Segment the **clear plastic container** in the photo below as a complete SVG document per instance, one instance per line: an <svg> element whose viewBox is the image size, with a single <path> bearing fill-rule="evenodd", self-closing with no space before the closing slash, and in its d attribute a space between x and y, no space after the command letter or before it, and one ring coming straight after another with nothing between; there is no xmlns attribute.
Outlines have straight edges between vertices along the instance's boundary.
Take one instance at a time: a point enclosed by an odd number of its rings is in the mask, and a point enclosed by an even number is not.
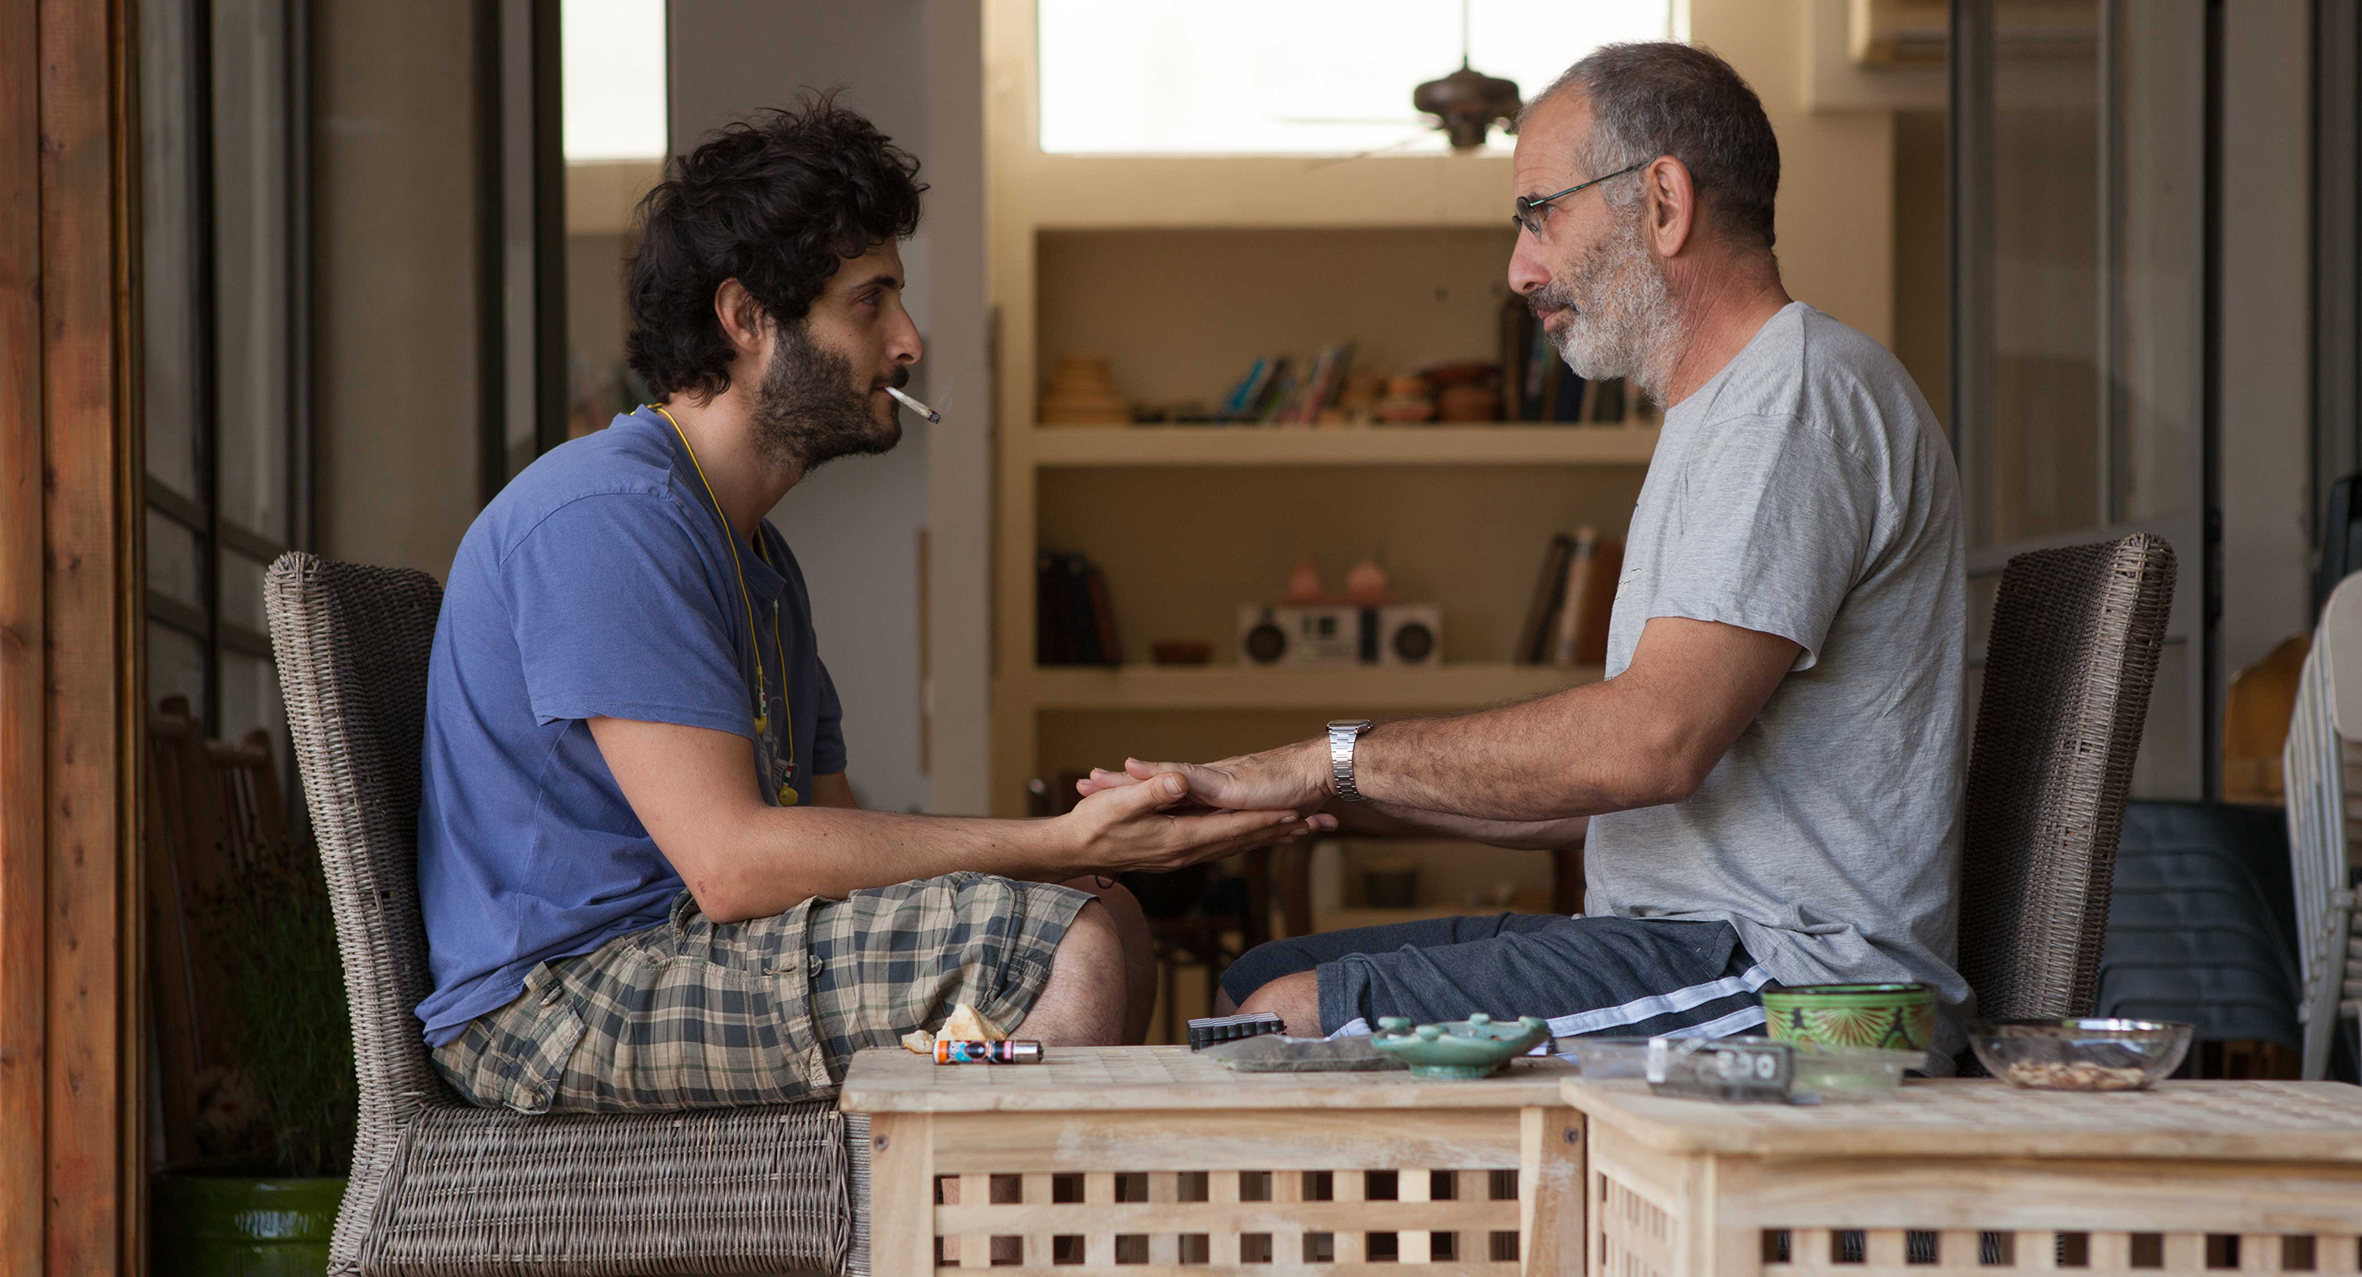
<svg viewBox="0 0 2362 1277"><path fill-rule="evenodd" d="M1788 1103L1792 1094L1794 1051L1790 1044L1758 1036L1742 1036L1716 1039L1656 1037L1650 1041L1647 1078L1652 1094L1728 1102L1753 1103Z"/></svg>
<svg viewBox="0 0 2362 1277"><path fill-rule="evenodd" d="M1575 1064L1584 1079L1594 1081L1622 1079L1644 1080L1647 1075L1648 1046L1651 1039L1644 1037L1587 1037L1575 1036L1554 1038L1552 1045L1553 1052Z"/></svg>
<svg viewBox="0 0 2362 1277"><path fill-rule="evenodd" d="M1926 1052L1862 1047L1826 1046L1814 1043L1795 1042L1792 1089L1798 1096L1811 1095L1826 1103L1874 1099L1892 1095L1899 1087L1906 1070L1926 1068Z"/></svg>

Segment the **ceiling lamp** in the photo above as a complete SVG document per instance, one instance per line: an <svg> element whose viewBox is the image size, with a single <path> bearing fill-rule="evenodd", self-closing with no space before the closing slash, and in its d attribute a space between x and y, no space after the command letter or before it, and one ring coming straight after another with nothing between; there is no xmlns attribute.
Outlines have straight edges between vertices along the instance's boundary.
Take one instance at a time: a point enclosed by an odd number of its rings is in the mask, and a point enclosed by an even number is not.
<svg viewBox="0 0 2362 1277"><path fill-rule="evenodd" d="M1436 127L1445 132L1453 149L1462 152L1482 148L1491 129L1498 121L1506 132L1514 133L1514 122L1523 105L1516 82L1472 70L1469 59L1469 4L1463 0L1463 59L1460 69L1442 78L1420 84L1413 92L1414 108L1436 118Z"/></svg>

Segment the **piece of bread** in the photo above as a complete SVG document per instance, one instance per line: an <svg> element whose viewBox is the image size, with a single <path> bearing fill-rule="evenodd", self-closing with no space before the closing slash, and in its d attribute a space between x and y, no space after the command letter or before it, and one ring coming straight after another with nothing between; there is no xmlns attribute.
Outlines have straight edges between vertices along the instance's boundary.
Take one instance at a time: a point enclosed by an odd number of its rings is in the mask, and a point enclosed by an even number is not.
<svg viewBox="0 0 2362 1277"><path fill-rule="evenodd" d="M996 1041L1005 1039L1007 1033L964 1001L957 1004L936 1035L938 1039L968 1041Z"/></svg>
<svg viewBox="0 0 2362 1277"><path fill-rule="evenodd" d="M923 1055L933 1054L934 1034L924 1029L918 1029L903 1036L901 1040L902 1045L911 1052Z"/></svg>

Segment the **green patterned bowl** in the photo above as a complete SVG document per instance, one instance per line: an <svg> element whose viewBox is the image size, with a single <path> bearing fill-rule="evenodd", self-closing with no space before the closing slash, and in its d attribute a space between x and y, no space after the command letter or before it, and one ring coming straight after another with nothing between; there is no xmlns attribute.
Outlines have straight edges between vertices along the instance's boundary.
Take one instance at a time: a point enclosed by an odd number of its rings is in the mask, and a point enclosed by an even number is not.
<svg viewBox="0 0 2362 1277"><path fill-rule="evenodd" d="M1768 1036L1778 1040L1834 1046L1923 1051L1931 1046L1936 1016L1934 990L1921 983L1867 983L1794 986L1764 992L1763 999Z"/></svg>
<svg viewBox="0 0 2362 1277"><path fill-rule="evenodd" d="M1529 1016L1510 1022L1494 1022L1489 1015L1478 1013L1463 1021L1413 1026L1403 1017L1382 1017L1371 1045L1404 1061L1416 1078L1468 1080L1490 1076L1509 1059L1524 1054L1549 1036L1548 1022Z"/></svg>

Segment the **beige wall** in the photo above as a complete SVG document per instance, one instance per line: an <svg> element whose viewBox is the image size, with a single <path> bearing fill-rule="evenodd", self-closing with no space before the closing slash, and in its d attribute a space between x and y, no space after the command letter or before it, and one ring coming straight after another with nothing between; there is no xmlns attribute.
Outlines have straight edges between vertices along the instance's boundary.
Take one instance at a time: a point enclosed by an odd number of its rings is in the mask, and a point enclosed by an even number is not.
<svg viewBox="0 0 2362 1277"><path fill-rule="evenodd" d="M313 14L314 278L318 531L321 551L330 557L419 568L441 579L477 507L477 382L470 6L462 0L415 0L398 6L359 0L328 0Z"/></svg>
<svg viewBox="0 0 2362 1277"><path fill-rule="evenodd" d="M1788 292L1891 347L1896 342L1892 278L1895 225L1893 115L1883 111L1810 112L1807 103L1803 47L1809 0L1689 0L1689 38L1728 60L1757 90L1781 144L1782 176L1776 215L1777 249Z"/></svg>
<svg viewBox="0 0 2362 1277"><path fill-rule="evenodd" d="M1950 338L1947 189L1948 117L1941 111L1907 111L1894 116L1892 296L1894 333L1891 348L1917 383L1938 418L1949 430Z"/></svg>

